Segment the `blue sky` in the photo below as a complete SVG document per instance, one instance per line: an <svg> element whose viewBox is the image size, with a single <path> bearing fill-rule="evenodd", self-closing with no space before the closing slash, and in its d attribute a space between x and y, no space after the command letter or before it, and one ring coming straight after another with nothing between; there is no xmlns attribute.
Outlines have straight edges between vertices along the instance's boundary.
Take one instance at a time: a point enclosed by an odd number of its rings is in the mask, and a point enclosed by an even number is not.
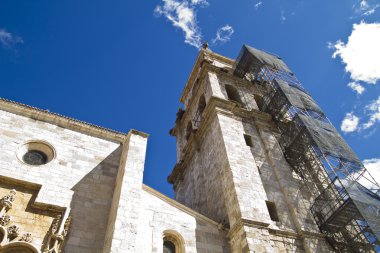
<svg viewBox="0 0 380 253"><path fill-rule="evenodd" d="M209 41L211 50L235 59L243 43L280 55L327 114L332 122L379 181L380 161L380 123L380 2L372 0L347 0L343 1L317 0L304 1L296 0L181 0L131 1L127 0L103 1L38 1L4 0L0 2L0 77L1 97L24 103L113 129L126 132L131 128L150 133L144 179L145 183L172 197L171 185L167 184L166 179L176 162L175 139L167 134L174 123L176 111L180 105L179 98L197 55L200 44L204 41Z"/></svg>

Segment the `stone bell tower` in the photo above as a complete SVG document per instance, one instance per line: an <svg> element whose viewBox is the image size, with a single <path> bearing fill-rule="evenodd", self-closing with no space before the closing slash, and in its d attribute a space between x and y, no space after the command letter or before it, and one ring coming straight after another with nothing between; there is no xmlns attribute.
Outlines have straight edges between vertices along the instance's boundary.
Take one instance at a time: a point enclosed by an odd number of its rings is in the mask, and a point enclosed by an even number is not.
<svg viewBox="0 0 380 253"><path fill-rule="evenodd" d="M316 225L310 212L311 197L301 184L299 176L293 173L282 152L277 139L280 133L270 114L261 111L264 102L265 86L261 87L234 75L234 67L235 61L215 53L204 47L199 54L180 99L185 109L179 109L175 125L170 133L176 137L178 161L168 179L173 185L177 201L216 221L228 231L228 239L232 252L329 252L331 249ZM274 57L264 53L268 57Z"/></svg>

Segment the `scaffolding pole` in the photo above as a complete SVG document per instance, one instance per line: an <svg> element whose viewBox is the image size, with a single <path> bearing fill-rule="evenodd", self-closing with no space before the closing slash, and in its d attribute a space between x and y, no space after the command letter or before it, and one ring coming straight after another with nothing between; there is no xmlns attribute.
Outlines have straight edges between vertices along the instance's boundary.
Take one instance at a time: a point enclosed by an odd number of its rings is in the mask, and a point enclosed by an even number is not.
<svg viewBox="0 0 380 253"><path fill-rule="evenodd" d="M380 252L380 187L348 145L333 126L324 113L286 65L279 57L244 45L235 63L234 74L250 81L255 85L263 87L266 92L263 99L264 103L262 110L271 114L282 134L278 140L287 161L304 182L314 199L310 210L319 228L333 248L339 252Z"/></svg>

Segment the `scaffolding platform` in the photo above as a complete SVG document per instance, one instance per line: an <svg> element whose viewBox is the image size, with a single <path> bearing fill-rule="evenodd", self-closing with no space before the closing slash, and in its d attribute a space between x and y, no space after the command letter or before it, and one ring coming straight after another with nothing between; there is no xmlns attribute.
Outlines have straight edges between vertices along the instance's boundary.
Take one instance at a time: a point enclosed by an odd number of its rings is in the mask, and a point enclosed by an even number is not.
<svg viewBox="0 0 380 253"><path fill-rule="evenodd" d="M369 173L355 154L327 118L325 114L280 57L244 45L235 63L234 74L251 82L267 91L263 98L264 104L261 109L271 114L281 132L278 141L288 162L292 168L303 180L305 185L314 198L311 211L319 228L333 248L339 252L380 252L380 186Z"/></svg>

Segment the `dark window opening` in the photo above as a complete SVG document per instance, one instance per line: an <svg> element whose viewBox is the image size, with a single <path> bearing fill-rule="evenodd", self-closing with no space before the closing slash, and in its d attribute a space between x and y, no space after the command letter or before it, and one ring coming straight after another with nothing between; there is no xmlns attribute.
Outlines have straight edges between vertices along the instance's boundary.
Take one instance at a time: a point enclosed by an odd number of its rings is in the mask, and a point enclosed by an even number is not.
<svg viewBox="0 0 380 253"><path fill-rule="evenodd" d="M198 109L198 113L200 116L203 112L206 106L206 103L204 95L202 95L199 100Z"/></svg>
<svg viewBox="0 0 380 253"><path fill-rule="evenodd" d="M194 121L194 125L195 129L198 129L200 127L202 114L206 106L206 103L204 95L202 95L199 100L198 105L197 111L193 121Z"/></svg>
<svg viewBox="0 0 380 253"><path fill-rule="evenodd" d="M272 221L277 221L278 223L279 219L276 207L274 202L266 201L266 203L269 213L270 217Z"/></svg>
<svg viewBox="0 0 380 253"><path fill-rule="evenodd" d="M46 154L38 150L29 150L24 154L22 158L24 162L30 165L42 165L47 163L48 158Z"/></svg>
<svg viewBox="0 0 380 253"><path fill-rule="evenodd" d="M243 104L243 103L238 92L236 88L230 85L225 85L225 89L227 94L228 99L239 103L242 104Z"/></svg>
<svg viewBox="0 0 380 253"><path fill-rule="evenodd" d="M188 140L190 136L193 131L192 121L190 120L187 125L186 129L186 133L185 137L187 141Z"/></svg>
<svg viewBox="0 0 380 253"><path fill-rule="evenodd" d="M263 110L264 102L263 97L262 97L258 95L254 95L254 98L259 109L262 110Z"/></svg>
<svg viewBox="0 0 380 253"><path fill-rule="evenodd" d="M164 241L163 246L163 253L176 253L176 248L174 243L170 241Z"/></svg>
<svg viewBox="0 0 380 253"><path fill-rule="evenodd" d="M249 135L244 134L244 136L245 142L247 146L253 147L253 144L252 137Z"/></svg>

